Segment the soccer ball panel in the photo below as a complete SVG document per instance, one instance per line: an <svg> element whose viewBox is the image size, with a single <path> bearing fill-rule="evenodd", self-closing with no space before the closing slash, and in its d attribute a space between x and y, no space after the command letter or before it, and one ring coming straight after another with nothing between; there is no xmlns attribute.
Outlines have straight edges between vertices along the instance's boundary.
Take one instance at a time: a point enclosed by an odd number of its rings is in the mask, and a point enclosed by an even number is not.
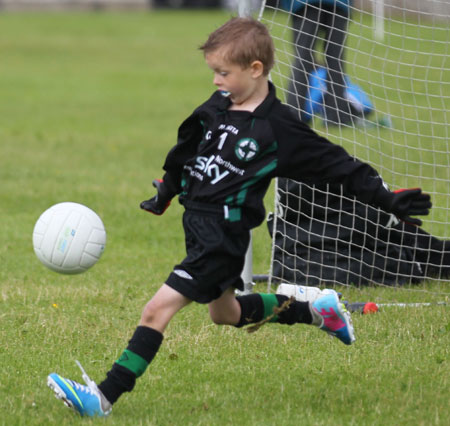
<svg viewBox="0 0 450 426"><path fill-rule="evenodd" d="M94 211L83 205L76 203L67 202L52 206L42 214L36 223L33 233L33 242L34 250L39 260L47 267L57 272L68 274L77 274L85 271L94 265L103 253L106 242L106 233L103 223L100 218Z"/></svg>

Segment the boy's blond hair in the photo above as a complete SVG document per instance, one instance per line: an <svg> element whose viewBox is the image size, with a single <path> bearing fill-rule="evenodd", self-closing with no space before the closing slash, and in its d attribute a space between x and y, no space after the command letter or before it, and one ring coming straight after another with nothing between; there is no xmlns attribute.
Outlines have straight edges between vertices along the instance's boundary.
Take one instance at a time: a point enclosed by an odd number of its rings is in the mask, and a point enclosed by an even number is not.
<svg viewBox="0 0 450 426"><path fill-rule="evenodd" d="M231 63L239 65L244 69L248 68L254 61L261 61L264 68L264 75L268 75L274 64L274 46L273 41L266 26L253 18L248 18L234 17L209 35L207 41L198 49L203 50L205 55L215 51L222 47L226 47L225 59Z"/></svg>

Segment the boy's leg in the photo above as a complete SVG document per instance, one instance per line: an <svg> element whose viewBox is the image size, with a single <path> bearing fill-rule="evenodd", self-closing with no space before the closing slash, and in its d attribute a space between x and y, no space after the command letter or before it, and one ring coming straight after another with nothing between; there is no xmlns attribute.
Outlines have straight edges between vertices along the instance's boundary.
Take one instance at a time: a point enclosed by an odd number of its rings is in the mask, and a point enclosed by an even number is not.
<svg viewBox="0 0 450 426"><path fill-rule="evenodd" d="M228 288L219 298L209 303L208 307L211 319L215 324L226 325L234 325L238 324L241 316L241 307L239 303L236 298L234 288Z"/></svg>
<svg viewBox="0 0 450 426"><path fill-rule="evenodd" d="M191 300L186 297L166 284L163 285L146 305L141 315L140 326L150 327L163 333L173 316L184 307L191 303Z"/></svg>
<svg viewBox="0 0 450 426"><path fill-rule="evenodd" d="M235 296L234 289L229 288L222 296L209 304L209 309L211 318L216 324L231 325L238 327L259 322L273 314L273 309L279 307L290 298L281 295L258 293L242 296ZM312 324L313 320L312 314L308 302L303 302L293 301L286 310L273 317L271 322L276 322L284 324L290 324L301 323Z"/></svg>
<svg viewBox="0 0 450 426"><path fill-rule="evenodd" d="M289 296L278 294L253 294L235 297L233 289L229 289L219 298L209 304L210 315L213 321L218 324L226 324L240 327L250 324L257 323L271 316L270 322L276 322L289 325L300 323L316 325L329 334L337 337L345 344L351 344L355 341L350 315L340 302L336 292L327 293L313 302L295 300L290 302L286 309L274 316L274 308L279 308L285 302L289 300Z"/></svg>
<svg viewBox="0 0 450 426"><path fill-rule="evenodd" d="M98 386L87 377L87 387L53 373L48 378L48 384L54 391L57 397L61 399L69 406L73 408L82 415L95 416L104 416L109 414L112 405L119 398L122 393L131 391L134 387L136 379L142 375L158 351L163 338L162 334L173 316L191 301L168 286L164 284L147 304L143 310L139 326L136 329L126 349L107 374L106 379Z"/></svg>
<svg viewBox="0 0 450 426"><path fill-rule="evenodd" d="M107 378L98 386L110 403L115 403L122 393L131 391L134 387L136 379L142 375L155 356L163 339L163 333L173 316L191 301L167 285L165 283L144 307L139 325L136 329L127 347L121 356L114 364L111 370L107 374Z"/></svg>

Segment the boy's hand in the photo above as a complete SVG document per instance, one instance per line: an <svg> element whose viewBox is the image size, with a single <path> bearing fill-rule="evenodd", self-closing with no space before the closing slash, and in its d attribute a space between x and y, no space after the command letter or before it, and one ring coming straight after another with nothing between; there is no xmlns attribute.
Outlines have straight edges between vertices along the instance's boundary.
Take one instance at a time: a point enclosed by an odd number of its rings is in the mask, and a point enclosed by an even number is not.
<svg viewBox="0 0 450 426"><path fill-rule="evenodd" d="M414 225L421 226L423 222L419 219L413 218L409 216L428 215L432 205L429 194L423 193L420 188L412 188L410 189L401 189L394 191L392 196L388 205L384 206L388 211L396 215L400 219Z"/></svg>
<svg viewBox="0 0 450 426"><path fill-rule="evenodd" d="M168 189L164 183L162 179L152 181L153 186L157 189L157 195L153 197L148 200L141 202L140 207L142 209L157 215L162 215L170 204L173 194Z"/></svg>

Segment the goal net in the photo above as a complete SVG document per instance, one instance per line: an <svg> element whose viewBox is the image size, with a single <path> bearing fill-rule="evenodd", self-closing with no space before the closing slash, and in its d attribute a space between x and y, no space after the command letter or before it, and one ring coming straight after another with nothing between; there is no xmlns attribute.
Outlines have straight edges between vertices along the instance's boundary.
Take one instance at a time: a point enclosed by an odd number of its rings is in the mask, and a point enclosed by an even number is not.
<svg viewBox="0 0 450 426"><path fill-rule="evenodd" d="M347 13L338 18L322 19L319 27L310 24L322 5L318 1L306 7L299 6L304 0L271 0L262 5L259 18L270 30L276 45L276 65L271 75L279 97L292 106L303 120L307 121L319 133L345 148L350 154L372 165L392 190L419 186L432 195L433 207L430 215L423 218L423 226L419 227L398 221L395 217L371 206L363 204L343 192L340 185L310 186L286 179L278 179L276 187L276 203L273 215L268 222L273 241L270 282L288 281L306 285L320 285L330 283L361 285L372 283L394 286L426 280L450 280L450 161L449 130L450 91L449 26L450 0L363 0L351 2ZM332 40L326 43L331 28L342 33L342 19L346 19L343 56L337 65L333 58L339 43ZM334 4L347 4L346 0L337 0ZM313 48L313 55L308 58L308 48ZM324 9L330 1L322 0ZM344 111L341 117L332 115Z"/></svg>

